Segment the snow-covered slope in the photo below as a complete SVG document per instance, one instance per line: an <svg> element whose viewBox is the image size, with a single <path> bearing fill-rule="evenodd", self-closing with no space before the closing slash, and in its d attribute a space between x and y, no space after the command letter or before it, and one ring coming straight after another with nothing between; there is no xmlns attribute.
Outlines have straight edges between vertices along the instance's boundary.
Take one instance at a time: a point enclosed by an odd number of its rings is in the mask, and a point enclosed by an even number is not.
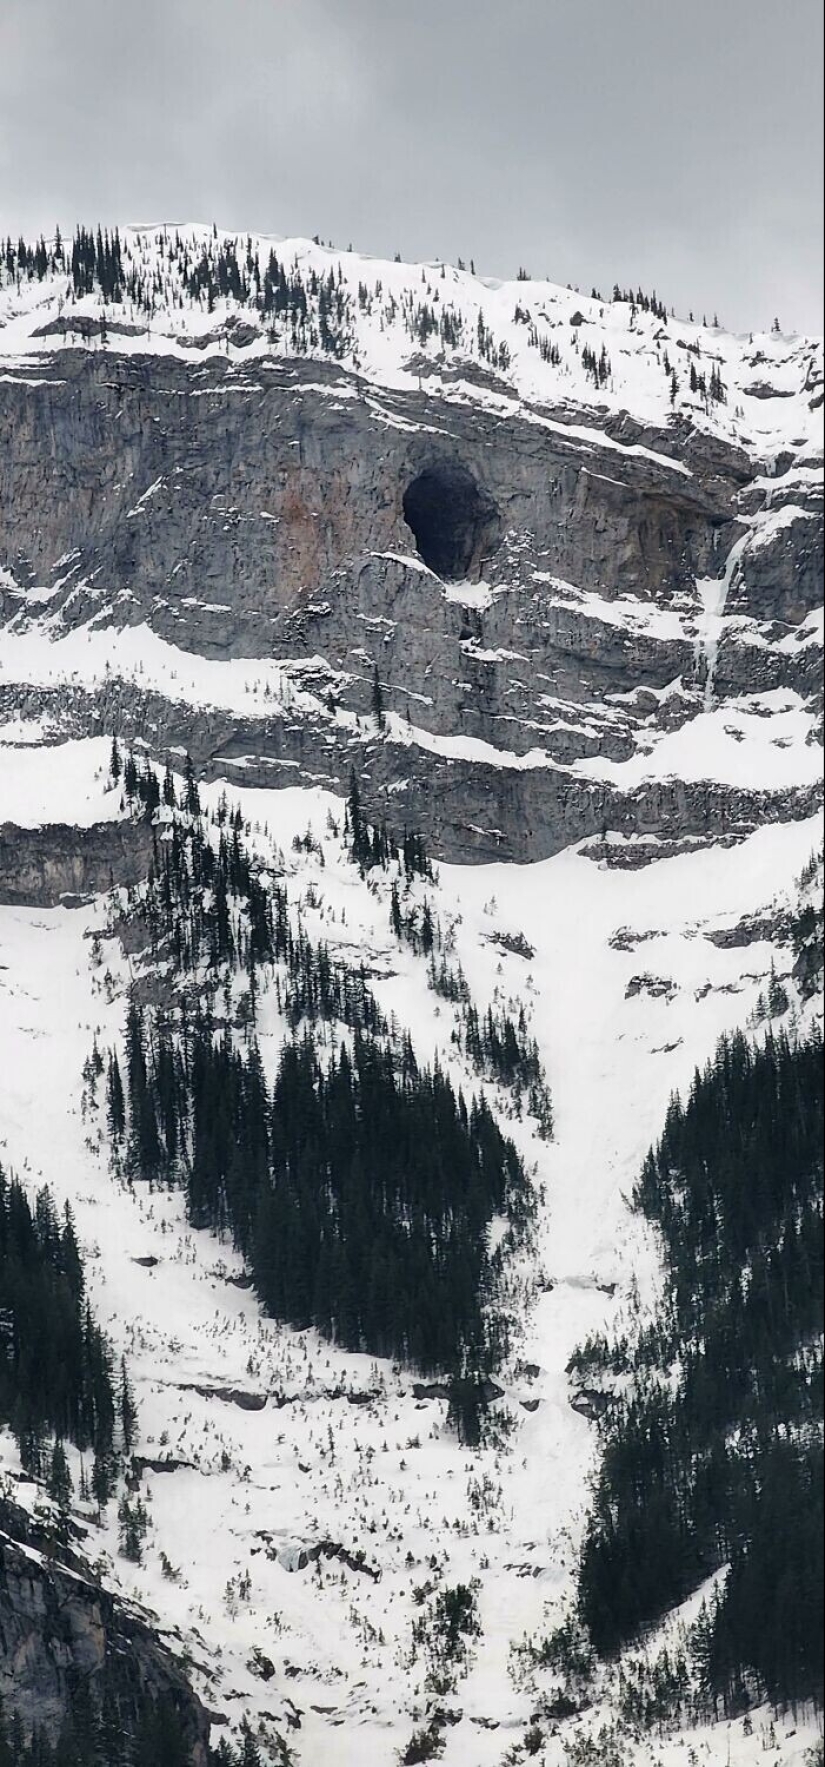
<svg viewBox="0 0 825 1767"><path fill-rule="evenodd" d="M820 1009L797 999L783 920L791 886L822 834L816 819L765 827L733 849L702 850L631 872L598 865L574 848L535 866L442 867L432 894L477 1001L524 1001L553 1084L555 1140L548 1146L525 1123L505 1119L545 1190L535 1254L518 1307L524 1334L502 1377L500 1441L470 1454L447 1429L445 1399L415 1393L416 1372L345 1352L263 1318L230 1247L187 1226L178 1195L127 1187L111 1178L101 1096L82 1091L81 1070L95 1039L102 1050L119 1039L132 966L113 931L111 894L72 908L0 908L0 1058L6 1078L0 1121L0 1158L34 1186L46 1179L73 1206L91 1270L93 1302L135 1376L150 1534L142 1568L119 1558L115 1522L90 1533L114 1583L156 1615L161 1629L187 1657L209 1707L233 1724L246 1711L289 1739L304 1766L385 1767L408 1740L421 1714L423 1664L411 1651L416 1585L478 1581L482 1632L445 1733L447 1767L497 1767L528 1729L537 1691L512 1672L510 1647L562 1615L581 1527L594 1445L591 1425L572 1408L565 1363L588 1332L621 1319L633 1285L646 1305L658 1286L655 1246L628 1213L627 1196L674 1087L684 1088L721 1033L751 1019L773 964L802 1017ZM408 1029L422 1058L438 1054L465 1087L471 1080L451 1039L453 1009L428 989L423 960L395 941L388 927L388 879L360 877L341 844L342 802L321 790L248 791L229 783L258 851L287 854L287 890L309 927L345 959L365 958L379 1003ZM51 808L50 777L60 778L63 820L85 821L96 796L101 818L119 811L101 742L22 749L20 726L4 730L3 776L8 780L25 754L25 796L31 811ZM690 1745L700 1760L760 1761L771 1718L765 1713L747 1736L741 1724L648 1743L619 1733L622 1761L678 1763ZM608 1689L602 1707L546 1736L540 1760L563 1767L578 1734L597 1733L613 1716ZM261 1051L270 1067L285 1032L265 985L260 1002ZM773 1760L801 1763L811 1727L777 1723ZM225 782L205 791L214 809ZM292 845L311 828L314 847Z"/></svg>
<svg viewBox="0 0 825 1767"><path fill-rule="evenodd" d="M689 415L692 423L767 459L786 448L798 449L812 433L811 406L822 402L822 342L768 328L772 315L753 334L734 336L717 323L674 314L654 292L608 290L606 299L531 277L499 282L440 262L418 265L372 258L304 239L225 233L209 226L165 224L124 228L119 234L121 299L104 301L101 289L78 293L70 272L72 243L67 235L62 248L65 264L22 279L17 266L0 293L0 350L10 373L25 372L26 362L62 344L101 348L100 324L105 313L103 344L122 354L226 356L252 365L269 355L331 357L381 387L415 386L423 375L442 397L485 400L504 412L513 396L531 405L570 406L569 421L627 412L649 426L664 427L675 413ZM274 253L273 300L267 301L266 275ZM710 395L710 378L719 372L724 399ZM277 302L279 273L290 289L281 306ZM706 381L705 391L691 383L691 368ZM461 368L469 368L469 386L462 385ZM478 383L477 369L490 380L488 388Z"/></svg>

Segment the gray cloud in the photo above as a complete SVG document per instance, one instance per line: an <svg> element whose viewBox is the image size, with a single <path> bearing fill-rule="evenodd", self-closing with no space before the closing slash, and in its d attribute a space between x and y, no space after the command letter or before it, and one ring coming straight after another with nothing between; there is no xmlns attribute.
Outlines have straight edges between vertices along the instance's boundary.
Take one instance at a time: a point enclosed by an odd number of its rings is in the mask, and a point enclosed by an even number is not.
<svg viewBox="0 0 825 1767"><path fill-rule="evenodd" d="M386 0L70 0L4 0L0 4L0 231L53 230L54 220L216 219L220 225L281 233L313 233L381 255L470 257L489 274L513 275L518 266L584 287L640 282L683 311L714 312L734 328L762 327L778 314L785 328L822 329L822 24L820 0L693 0L689 9L669 0Z"/></svg>

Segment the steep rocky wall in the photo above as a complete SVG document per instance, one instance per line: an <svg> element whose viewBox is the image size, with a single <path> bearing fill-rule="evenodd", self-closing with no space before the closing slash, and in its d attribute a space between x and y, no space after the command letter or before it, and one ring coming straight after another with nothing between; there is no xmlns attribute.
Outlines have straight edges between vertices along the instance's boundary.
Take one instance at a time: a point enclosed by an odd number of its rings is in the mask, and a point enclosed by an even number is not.
<svg viewBox="0 0 825 1767"><path fill-rule="evenodd" d="M79 1683L84 1686L97 1706L105 1695L114 1705L126 1734L138 1722L148 1707L163 1697L172 1699L189 1743L191 1767L206 1767L209 1726L207 1715L176 1663L144 1622L95 1580L73 1553L71 1565L62 1563L54 1542L35 1527L22 1509L4 1499L0 1508L0 1698L6 1714L19 1714L26 1735L37 1725L53 1742L70 1712L73 1693Z"/></svg>
<svg viewBox="0 0 825 1767"><path fill-rule="evenodd" d="M400 834L405 826L424 831L435 855L449 862L540 859L586 837L656 835L660 852L686 841L741 837L765 821L783 821L812 814L820 799L818 788L771 792L672 779L652 781L626 793L606 783L578 778L558 767L503 768L482 760L462 761L378 739L334 740L327 724L312 719L244 718L138 691L133 685L112 681L104 698L68 686L49 692L31 689L25 697L0 689L0 713L19 703L27 716L43 715L72 735L98 734L102 725L130 742L151 730L157 760L173 749L188 749L201 776L264 789L311 783L345 795L355 765L366 809ZM30 830L0 826L0 899L49 906L70 895L131 883L145 874L151 854L151 831L143 822L102 823L87 830L59 826ZM277 794L267 817L274 836L278 831ZM641 848L638 863L650 856Z"/></svg>
<svg viewBox="0 0 825 1767"><path fill-rule="evenodd" d="M170 359L101 357L66 351L47 361L25 386L9 381L0 390L0 557L25 580L51 586L72 565L66 588L96 573L91 594L73 599L70 617L75 623L125 591L136 600L117 620L151 612L154 629L207 654L271 654L273 620L284 643L283 614L325 589L346 600L346 578L353 563L376 551L411 551L415 542L402 514L404 491L423 469L452 462L469 471L500 514L500 532L518 537L547 570L586 590L664 598L713 570L715 535L735 520L734 491L748 474L743 455L715 447L702 472L681 470L622 444L609 447L570 428L438 401L425 393L377 395L322 366L257 362L242 370L211 361L196 366ZM211 617L186 602L212 603Z"/></svg>
<svg viewBox="0 0 825 1767"><path fill-rule="evenodd" d="M0 567L0 618L13 628L46 614L56 635L93 620L96 630L143 624L181 650L212 659L281 659L297 692L266 714L231 713L111 675L94 690L5 688L8 709L50 704L65 731L113 730L145 739L158 759L184 745L203 768L253 784L346 783L355 764L370 807L422 828L442 857L540 857L583 835L654 830L670 841L783 813L774 793L666 782L630 792L571 772L581 760L625 761L652 731L675 729L703 710L708 674L698 582L721 578L736 542L747 543L730 585L729 620L714 655L716 700L780 689L810 697L820 690L821 655L813 645L787 643L822 594L822 533L820 488L804 481L772 501L762 470L740 450L680 422L656 432L623 415L587 430L576 411L497 408L495 401L446 402L426 390L381 392L325 363L253 360L248 365L60 350L20 381L0 382ZM416 560L410 492L423 478L436 503L435 557L460 560L471 581L448 584ZM31 900L87 887L80 854L55 881L29 879ZM376 668L386 709L402 720L379 745L371 740L370 704ZM755 545L750 525L761 510L781 511L792 497L788 519L765 524ZM492 745L504 763L494 762L455 737ZM450 741L432 753L415 731ZM512 766L532 750L545 757L536 767ZM314 712L299 701L302 686L314 696ZM0 847L0 878L14 869Z"/></svg>
<svg viewBox="0 0 825 1767"><path fill-rule="evenodd" d="M146 874L152 851L151 829L143 822L123 821L98 824L85 828L51 823L32 829L7 823L0 825L0 903L53 907L70 898L107 891L110 887L134 883Z"/></svg>

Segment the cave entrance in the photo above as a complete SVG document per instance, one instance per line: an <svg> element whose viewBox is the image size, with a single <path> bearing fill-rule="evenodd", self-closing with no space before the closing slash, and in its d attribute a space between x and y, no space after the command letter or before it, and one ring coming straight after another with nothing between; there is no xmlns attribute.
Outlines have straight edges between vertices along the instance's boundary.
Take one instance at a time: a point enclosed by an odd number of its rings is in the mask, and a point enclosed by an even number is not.
<svg viewBox="0 0 825 1767"><path fill-rule="evenodd" d="M457 464L444 462L427 468L411 481L403 495L403 517L414 535L418 552L424 563L442 579L460 581L479 575L483 552L489 553L497 543L499 524L498 511L492 499L480 488L470 472Z"/></svg>

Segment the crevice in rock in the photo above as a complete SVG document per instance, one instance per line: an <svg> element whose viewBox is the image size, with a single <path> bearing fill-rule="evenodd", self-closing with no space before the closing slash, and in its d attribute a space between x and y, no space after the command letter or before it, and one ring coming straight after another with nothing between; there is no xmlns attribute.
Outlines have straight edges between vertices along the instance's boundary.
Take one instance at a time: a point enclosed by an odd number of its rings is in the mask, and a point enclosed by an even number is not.
<svg viewBox="0 0 825 1767"><path fill-rule="evenodd" d="M428 467L408 484L403 496L403 517L414 536L419 554L426 565L443 579L457 581L478 579L484 560L497 548L500 532L500 515L494 500L481 488L468 470L454 462L443 461Z"/></svg>

